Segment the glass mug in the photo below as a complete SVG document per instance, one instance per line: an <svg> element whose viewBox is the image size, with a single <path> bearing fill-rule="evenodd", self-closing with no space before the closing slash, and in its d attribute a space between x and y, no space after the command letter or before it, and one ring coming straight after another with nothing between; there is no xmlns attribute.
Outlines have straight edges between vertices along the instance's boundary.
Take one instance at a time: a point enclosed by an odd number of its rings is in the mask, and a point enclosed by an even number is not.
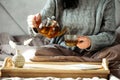
<svg viewBox="0 0 120 80"><path fill-rule="evenodd" d="M78 41L77 40L77 35L65 34L64 36L65 44L70 47L76 46Z"/></svg>

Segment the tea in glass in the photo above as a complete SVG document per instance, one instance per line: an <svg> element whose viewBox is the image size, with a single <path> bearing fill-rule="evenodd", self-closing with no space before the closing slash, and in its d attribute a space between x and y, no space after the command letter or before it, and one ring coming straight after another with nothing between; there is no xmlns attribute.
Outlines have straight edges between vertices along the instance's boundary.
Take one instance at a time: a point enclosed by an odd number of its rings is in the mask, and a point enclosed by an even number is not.
<svg viewBox="0 0 120 80"><path fill-rule="evenodd" d="M65 43L66 45L71 47L76 46L78 41L77 40L77 35L71 35L67 34L69 35L64 35Z"/></svg>
<svg viewBox="0 0 120 80"><path fill-rule="evenodd" d="M66 28L64 26L61 30L61 28L58 23L58 22L52 19L48 18L46 19L48 20L44 20L40 25L39 28L37 28L38 33L42 34L44 36L49 38L53 38L61 35L65 33L66 32Z"/></svg>

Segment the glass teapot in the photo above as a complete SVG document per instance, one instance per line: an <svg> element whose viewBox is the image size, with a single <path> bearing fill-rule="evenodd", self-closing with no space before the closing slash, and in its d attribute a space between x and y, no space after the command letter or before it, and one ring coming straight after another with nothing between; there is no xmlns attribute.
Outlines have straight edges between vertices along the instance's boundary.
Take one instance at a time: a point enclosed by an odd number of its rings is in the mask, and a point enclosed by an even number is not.
<svg viewBox="0 0 120 80"><path fill-rule="evenodd" d="M48 38L53 38L61 35L65 33L67 29L65 28L67 27L65 27L61 29L57 21L53 20L56 18L53 16L50 18L46 18L48 19L43 20L39 27L37 28L37 32L44 36Z"/></svg>

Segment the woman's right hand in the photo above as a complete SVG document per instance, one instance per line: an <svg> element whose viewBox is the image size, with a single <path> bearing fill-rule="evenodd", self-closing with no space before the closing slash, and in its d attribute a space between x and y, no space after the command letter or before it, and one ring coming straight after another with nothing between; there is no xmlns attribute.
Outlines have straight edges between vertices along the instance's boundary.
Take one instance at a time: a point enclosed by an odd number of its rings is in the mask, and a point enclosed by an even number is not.
<svg viewBox="0 0 120 80"><path fill-rule="evenodd" d="M29 15L27 18L27 22L29 27L34 28L38 28L41 22L41 15L39 13L34 15Z"/></svg>

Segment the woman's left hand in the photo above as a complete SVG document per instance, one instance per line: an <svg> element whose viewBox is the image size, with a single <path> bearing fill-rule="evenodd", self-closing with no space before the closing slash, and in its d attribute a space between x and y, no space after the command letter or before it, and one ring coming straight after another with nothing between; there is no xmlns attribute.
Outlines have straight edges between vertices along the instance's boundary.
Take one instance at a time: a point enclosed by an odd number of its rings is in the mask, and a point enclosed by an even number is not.
<svg viewBox="0 0 120 80"><path fill-rule="evenodd" d="M91 41L89 37L85 36L79 36L78 39L77 47L79 47L81 49L86 49L90 47L91 45Z"/></svg>

